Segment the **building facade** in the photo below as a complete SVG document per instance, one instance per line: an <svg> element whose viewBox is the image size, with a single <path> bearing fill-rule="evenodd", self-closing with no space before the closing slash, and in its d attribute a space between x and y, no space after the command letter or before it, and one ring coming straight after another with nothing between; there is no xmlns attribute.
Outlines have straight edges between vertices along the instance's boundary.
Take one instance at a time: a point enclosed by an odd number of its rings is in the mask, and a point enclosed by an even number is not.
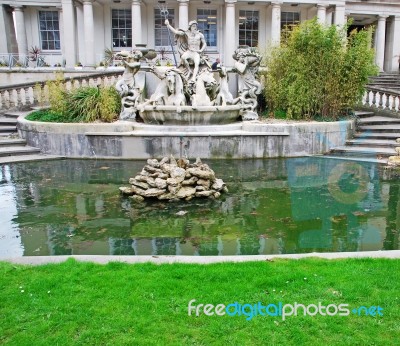
<svg viewBox="0 0 400 346"><path fill-rule="evenodd" d="M0 0L0 54L26 54L34 48L38 48L43 56L47 56L50 64L60 63L70 68L79 62L86 66L93 66L102 60L106 49L116 51L133 49L137 44L142 44L172 58L171 42L173 39L163 22L168 18L172 26L187 30L189 20L196 20L207 41L207 52L212 62L218 57L227 67L233 64L232 53L238 45L247 45L257 47L262 51L273 45L279 44L281 37L281 30L284 26L308 20L316 16L320 22L329 25L343 25L347 20L352 19L352 26L360 28L372 25L376 28L373 41L373 45L376 52L376 62L381 71L392 72L399 70L400 38L400 0L291 0L269 1L215 0L211 1L185 0L170 0L166 1L148 0Z"/></svg>

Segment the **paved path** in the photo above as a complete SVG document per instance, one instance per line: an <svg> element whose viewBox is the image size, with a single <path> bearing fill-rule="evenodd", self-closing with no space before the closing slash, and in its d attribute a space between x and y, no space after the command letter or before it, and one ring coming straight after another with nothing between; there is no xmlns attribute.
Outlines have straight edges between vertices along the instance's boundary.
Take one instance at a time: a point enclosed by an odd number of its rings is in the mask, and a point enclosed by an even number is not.
<svg viewBox="0 0 400 346"><path fill-rule="evenodd" d="M32 256L13 258L0 258L0 260L17 264L34 265L39 265L53 263L60 263L65 261L71 257L81 262L91 262L101 264L105 264L111 262L120 262L132 264L140 263L169 264L179 263L198 264L206 264L228 262L270 261L276 259L295 259L295 260L312 257L326 259L363 258L377 258L400 259L400 250L394 250L390 251L377 251L355 252L312 253L306 254L262 255L236 256L117 256L95 255L49 256Z"/></svg>

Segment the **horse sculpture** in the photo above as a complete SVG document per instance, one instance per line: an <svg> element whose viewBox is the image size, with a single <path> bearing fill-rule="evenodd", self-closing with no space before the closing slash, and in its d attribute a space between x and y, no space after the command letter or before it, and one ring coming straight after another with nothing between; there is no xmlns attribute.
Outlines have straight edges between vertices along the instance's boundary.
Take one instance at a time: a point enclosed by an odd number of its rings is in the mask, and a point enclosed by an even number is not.
<svg viewBox="0 0 400 346"><path fill-rule="evenodd" d="M144 106L149 105L169 105L178 107L177 111L180 112L180 106L186 105L186 99L184 93L184 89L182 79L178 71L174 69L170 69L164 72L158 70L155 67L152 71L155 75L161 79L154 93L150 98L150 99L140 105L140 109L144 109Z"/></svg>
<svg viewBox="0 0 400 346"><path fill-rule="evenodd" d="M212 74L207 70L203 70L198 76L196 81L195 88L196 92L192 95L191 102L193 107L202 106L211 106L214 104L215 94L214 96L217 85L217 82L214 78Z"/></svg>
<svg viewBox="0 0 400 346"><path fill-rule="evenodd" d="M229 90L228 81L228 76L227 71L225 67L221 67L219 71L220 79L220 84L217 96L214 103L218 106L223 105L221 106L232 105L234 101L232 94Z"/></svg>

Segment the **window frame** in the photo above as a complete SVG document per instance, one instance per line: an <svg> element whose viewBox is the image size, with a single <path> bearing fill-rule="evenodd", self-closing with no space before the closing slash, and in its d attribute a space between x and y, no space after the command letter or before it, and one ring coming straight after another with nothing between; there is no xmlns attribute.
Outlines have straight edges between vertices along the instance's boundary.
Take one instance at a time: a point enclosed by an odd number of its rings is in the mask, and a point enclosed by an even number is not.
<svg viewBox="0 0 400 346"><path fill-rule="evenodd" d="M208 8L203 7L200 7L196 8L196 19L198 23L198 29L204 36L206 40L207 44L206 51L216 51L218 50L219 38L218 26L219 20L219 13L218 8L214 8L206 7ZM209 45L207 41L207 36L206 38L205 30L201 28L199 19L199 15L198 11L200 10L205 11L215 11L215 20L215 24L213 24L215 27L215 45ZM209 15L214 15L210 13Z"/></svg>
<svg viewBox="0 0 400 346"><path fill-rule="evenodd" d="M247 45L250 47L257 47L259 46L260 38L260 20L261 18L260 13L261 13L260 9L253 9L241 8L238 12L238 20L237 24L238 28L237 34L238 32L238 38L237 42L239 46L243 45ZM257 29L255 30L254 28L248 29L244 28L244 42L243 44L243 39L241 44L241 41L240 34L241 30L241 26L240 23L241 19L243 20L244 15L241 15L241 12L245 12L246 20L249 18L247 13L252 11L252 17L250 18L255 18L254 13L257 13ZM252 33L256 33L255 32L257 33L257 43L255 46L253 43L253 37ZM248 40L247 37L248 33L250 33L251 41L251 45L246 44Z"/></svg>
<svg viewBox="0 0 400 346"><path fill-rule="evenodd" d="M155 7L154 8L153 15L154 15L153 19L154 41L154 46L156 50L160 50L164 48L165 51L170 51L171 49L171 43L170 43L167 35L166 41L167 39L166 45L157 45L157 34L158 32L162 34L163 30L165 30L170 37L173 45L175 46L175 41L173 33L166 31L170 30L165 26L164 22L165 20L163 16L161 19L161 27L157 29L156 24L157 26L156 20L158 20L156 13L156 11L160 11L162 9ZM167 8L167 9L169 13L168 19L172 27L176 28L176 16L177 10L173 7L169 8ZM162 35L160 36L161 43L164 43ZM171 10L173 13L172 17L171 15Z"/></svg>
<svg viewBox="0 0 400 346"><path fill-rule="evenodd" d="M132 23L132 12L131 8L111 8L111 14L110 12L111 19L110 23L111 33L111 46L113 51L119 51L123 50L132 49L133 42ZM120 26L116 27L113 26L113 19L119 20L118 21L118 25L121 17L118 16L118 18L114 18L113 13L116 13L113 11L120 11L118 12L124 11L129 13L130 15L125 17L126 20L126 18L130 18L130 24L131 22L130 28L125 25L126 26L121 28ZM127 30L130 29L130 33L131 37L129 39L129 34L127 40L127 45L125 46L118 46L114 45L114 34L114 30L120 31L125 30L125 32L129 31ZM117 38L115 38L115 40L121 41L121 39ZM131 41L129 46L129 40Z"/></svg>
<svg viewBox="0 0 400 346"><path fill-rule="evenodd" d="M38 9L38 22L39 40L40 50L43 52L61 52L62 48L61 43L60 17L59 11L55 10L44 10L40 9L39 11ZM57 22L58 29L48 29L48 18L45 18L45 25L46 29L41 30L41 26L42 20L40 15L44 13L49 13L56 14L57 19L56 24ZM58 39L53 38L53 40L49 40L47 35L47 40L43 40L42 33L49 33L49 32L53 34L53 37L55 37L54 33L58 33ZM43 45L46 41L48 46L50 41L54 43L54 49L52 49L46 48L48 49L43 48ZM55 22L53 16L52 20L53 24ZM56 48L57 44L58 41L58 44L59 48Z"/></svg>

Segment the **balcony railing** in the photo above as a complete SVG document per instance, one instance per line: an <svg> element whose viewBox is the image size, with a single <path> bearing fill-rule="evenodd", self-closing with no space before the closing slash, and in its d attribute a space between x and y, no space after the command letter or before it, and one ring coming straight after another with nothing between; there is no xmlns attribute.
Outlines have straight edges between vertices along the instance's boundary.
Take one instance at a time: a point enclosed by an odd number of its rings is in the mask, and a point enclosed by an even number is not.
<svg viewBox="0 0 400 346"><path fill-rule="evenodd" d="M384 110L399 113L400 111L400 92L397 90L375 87L367 86L367 89L362 101L362 105L368 106L374 109Z"/></svg>
<svg viewBox="0 0 400 346"><path fill-rule="evenodd" d="M60 54L40 54L36 55L28 54L1 53L0 53L0 68L25 68L48 67L64 67L64 57Z"/></svg>
<svg viewBox="0 0 400 346"><path fill-rule="evenodd" d="M47 105L49 101L49 91L46 82L31 82L6 86L0 86L0 112L11 110L24 109L28 109L31 107L41 105ZM69 90L83 86L109 86L114 85L122 74L124 71L102 71L104 72L84 75L77 77L69 77L65 78L66 89Z"/></svg>

